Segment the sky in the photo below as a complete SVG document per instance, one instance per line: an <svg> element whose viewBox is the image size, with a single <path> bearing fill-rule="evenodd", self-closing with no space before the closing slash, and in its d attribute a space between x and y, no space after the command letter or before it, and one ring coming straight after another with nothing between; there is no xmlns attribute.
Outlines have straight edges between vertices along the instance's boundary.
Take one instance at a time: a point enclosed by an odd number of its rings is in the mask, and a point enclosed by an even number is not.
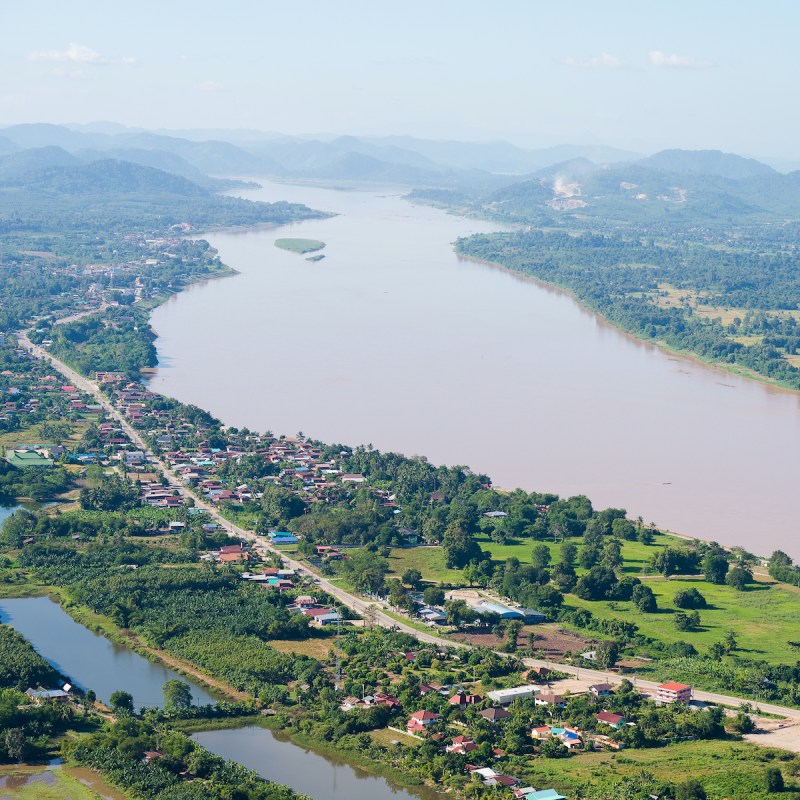
<svg viewBox="0 0 800 800"><path fill-rule="evenodd" d="M138 0L134 3L105 0L38 0L34 3L2 2L3 49L0 53L0 126L29 122L78 123L107 120L142 128L251 128L289 134L409 135L477 141L504 138L526 147L564 143L601 143L648 152L665 147L714 148L756 156L798 159L800 48L795 42L800 23L800 4L795 1L646 0L493 0L403 0L399 2L347 0Z"/></svg>

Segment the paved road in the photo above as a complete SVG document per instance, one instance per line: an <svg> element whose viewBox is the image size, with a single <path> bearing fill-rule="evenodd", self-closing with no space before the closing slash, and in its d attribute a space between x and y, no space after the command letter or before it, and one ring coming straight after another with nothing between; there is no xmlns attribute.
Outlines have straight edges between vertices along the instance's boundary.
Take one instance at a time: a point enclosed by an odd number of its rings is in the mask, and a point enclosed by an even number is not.
<svg viewBox="0 0 800 800"><path fill-rule="evenodd" d="M182 496L192 500L196 506L203 509L221 526L239 538L257 543L260 548L276 553L292 568L300 574L312 577L318 586L342 604L360 615L370 614L376 624L388 628L396 628L415 637L422 642L447 647L458 647L470 649L469 645L423 632L386 614L378 606L348 592L315 573L306 565L288 556L268 543L266 539L226 520L214 506L204 499L193 494L167 464L150 451L146 443L122 414L102 394L99 387L29 340L27 334L19 334L20 341L34 356L48 362L69 380L72 385L91 395L120 426L136 446L142 449L176 487ZM716 693L693 690L693 699L735 707L747 702L764 713L784 716L800 724L800 710ZM555 662L526 658L523 662L530 667L544 667L571 675L582 680L619 684L626 676L581 668ZM657 682L632 678L638 690L655 695Z"/></svg>

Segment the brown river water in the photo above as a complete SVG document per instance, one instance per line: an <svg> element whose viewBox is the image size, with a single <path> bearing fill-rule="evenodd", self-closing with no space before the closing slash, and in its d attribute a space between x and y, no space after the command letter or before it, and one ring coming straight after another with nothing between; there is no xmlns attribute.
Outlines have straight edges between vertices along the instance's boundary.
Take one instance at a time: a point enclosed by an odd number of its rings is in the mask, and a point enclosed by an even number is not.
<svg viewBox="0 0 800 800"><path fill-rule="evenodd" d="M210 410L228 424L292 435L299 431L322 440L423 455L435 463L462 464L489 475L498 487L588 495L596 507L615 506L678 533L745 547L763 556L779 548L800 559L797 516L800 395L737 377L670 354L621 333L561 293L493 267L458 258L451 247L457 237L499 229L489 223L462 218L404 201L399 190L359 191L268 183L262 189L239 192L252 199L297 201L339 216L278 227L212 233L206 237L239 276L194 286L153 313L160 364L151 388ZM325 259L315 264L273 245L282 236L326 241Z"/></svg>

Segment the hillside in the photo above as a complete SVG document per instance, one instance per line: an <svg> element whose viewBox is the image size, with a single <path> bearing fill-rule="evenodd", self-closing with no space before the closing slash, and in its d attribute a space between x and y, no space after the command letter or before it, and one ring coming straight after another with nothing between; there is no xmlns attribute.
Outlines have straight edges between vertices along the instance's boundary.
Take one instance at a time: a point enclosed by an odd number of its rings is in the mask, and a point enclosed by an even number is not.
<svg viewBox="0 0 800 800"><path fill-rule="evenodd" d="M610 166L593 165L585 159L573 160L541 170L530 178L501 188L480 198L473 204L476 210L494 217L516 222L594 225L674 227L762 223L779 218L800 219L800 173L782 174L757 161L715 151L664 151L649 158L630 163Z"/></svg>

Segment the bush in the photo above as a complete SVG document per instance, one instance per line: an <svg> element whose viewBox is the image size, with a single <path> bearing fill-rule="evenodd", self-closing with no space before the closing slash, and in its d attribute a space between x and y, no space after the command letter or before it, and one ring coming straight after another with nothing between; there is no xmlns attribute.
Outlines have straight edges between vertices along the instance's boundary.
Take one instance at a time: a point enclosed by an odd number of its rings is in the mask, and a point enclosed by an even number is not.
<svg viewBox="0 0 800 800"><path fill-rule="evenodd" d="M764 772L765 787L768 793L773 793L782 792L784 789L784 780L781 770L777 767L768 767Z"/></svg>
<svg viewBox="0 0 800 800"><path fill-rule="evenodd" d="M689 780L676 786L676 791L675 796L676 800L706 800L706 793L701 783L696 780Z"/></svg>
<svg viewBox="0 0 800 800"><path fill-rule="evenodd" d="M695 588L691 588L678 591L673 598L673 602L676 607L680 609L699 609L707 607L707 602L704 596Z"/></svg>

